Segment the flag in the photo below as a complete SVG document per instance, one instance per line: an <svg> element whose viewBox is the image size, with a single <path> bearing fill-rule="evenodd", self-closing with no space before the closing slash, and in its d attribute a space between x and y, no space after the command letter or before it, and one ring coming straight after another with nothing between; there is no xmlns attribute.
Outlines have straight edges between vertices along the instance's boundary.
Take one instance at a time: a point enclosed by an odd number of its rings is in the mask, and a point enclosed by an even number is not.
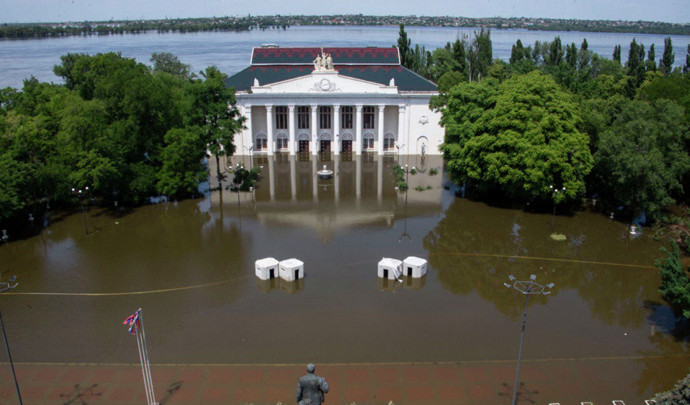
<svg viewBox="0 0 690 405"><path fill-rule="evenodd" d="M130 334L135 335L136 333L136 329L138 328L139 324L139 311L138 311L128 317L123 321L123 325L128 325L129 327L128 331Z"/></svg>

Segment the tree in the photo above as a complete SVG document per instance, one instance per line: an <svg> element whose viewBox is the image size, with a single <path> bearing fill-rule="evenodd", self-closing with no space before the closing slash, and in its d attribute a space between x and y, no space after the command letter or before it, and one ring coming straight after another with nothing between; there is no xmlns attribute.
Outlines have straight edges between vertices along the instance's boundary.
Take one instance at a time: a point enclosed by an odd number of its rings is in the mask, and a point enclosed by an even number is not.
<svg viewBox="0 0 690 405"><path fill-rule="evenodd" d="M676 383L672 390L656 394L654 399L658 405L690 405L690 374Z"/></svg>
<svg viewBox="0 0 690 405"><path fill-rule="evenodd" d="M670 37L666 37L664 41L664 49L662 58L659 65L659 68L662 74L667 75L671 73L674 61L675 61L675 55L673 51L672 42Z"/></svg>
<svg viewBox="0 0 690 405"><path fill-rule="evenodd" d="M398 37L397 45L400 55L400 59L401 65L410 69L409 60L411 52L411 40L407 38L407 34L404 29L404 25L400 23L399 39Z"/></svg>
<svg viewBox="0 0 690 405"><path fill-rule="evenodd" d="M205 146L201 129L197 127L191 127L187 129L176 128L167 132L165 136L166 146L162 152L161 158L163 165L158 174L157 188L163 195L174 196L197 193L198 186L206 177L206 170L202 164Z"/></svg>
<svg viewBox="0 0 690 405"><path fill-rule="evenodd" d="M578 51L577 47L575 43L571 43L571 45L566 47L566 57L565 57L567 65L573 69L577 69L578 57Z"/></svg>
<svg viewBox="0 0 690 405"><path fill-rule="evenodd" d="M488 69L493 59L492 52L492 44L490 36L490 30L484 30L483 27L479 33L475 31L473 40L468 55L469 69L469 76L470 80L481 81L481 79L487 75Z"/></svg>
<svg viewBox="0 0 690 405"><path fill-rule="evenodd" d="M584 71L589 65L590 61L592 57L592 52L588 50L588 44L586 38L582 42L580 49L578 53L578 71Z"/></svg>
<svg viewBox="0 0 690 405"><path fill-rule="evenodd" d="M239 132L243 127L244 118L240 114L235 104L234 90L226 87L224 82L226 75L219 71L214 65L201 72L202 79L195 80L190 84L189 91L191 98L191 108L188 114L188 124L198 126L203 134L202 139L207 148L216 160L218 187L222 189L222 181L223 177L221 173L220 156L231 156L235 153L234 134Z"/></svg>
<svg viewBox="0 0 690 405"><path fill-rule="evenodd" d="M690 43L687 48L686 61L685 65L683 68L683 73L688 74L686 73L690 72Z"/></svg>
<svg viewBox="0 0 690 405"><path fill-rule="evenodd" d="M595 155L595 163L594 176L598 184L598 193L613 204L626 206L634 210L644 210L649 218L656 218L666 206L675 202L674 197L680 198L683 191L681 180L690 168L690 158L684 148L687 141L687 134L684 128L683 109L670 100L662 99L656 101L651 105L645 102L628 100L617 96L609 101L610 125L601 132Z"/></svg>
<svg viewBox="0 0 690 405"><path fill-rule="evenodd" d="M619 45L615 45L614 48L612 59L620 64L621 64L621 46Z"/></svg>
<svg viewBox="0 0 690 405"><path fill-rule="evenodd" d="M547 56L545 54L544 60L547 66L558 66L562 62L564 53L563 52L561 40L558 35L549 45L548 52Z"/></svg>
<svg viewBox="0 0 690 405"><path fill-rule="evenodd" d="M448 93L448 106L442 109L442 122L446 129L446 138L442 147L451 179L457 182L476 181L482 190L499 190L510 197L521 200L541 199L547 200L553 197L549 186L566 187L566 192L553 196L557 202L574 199L583 194L585 190L584 178L592 168L592 157L589 150L587 137L577 129L581 119L578 106L570 94L559 87L552 78L539 72L533 72L509 79L501 84L491 79L478 84L461 83Z"/></svg>
<svg viewBox="0 0 690 405"><path fill-rule="evenodd" d="M525 50L522 43L520 39L518 39L514 45L512 47L511 52L511 56L509 62L512 65L516 64L521 61L525 59L526 55L525 54Z"/></svg>
<svg viewBox="0 0 690 405"><path fill-rule="evenodd" d="M183 64L176 55L168 52L154 52L151 56L150 61L154 63L153 68L154 72L163 72L187 79L191 77L190 65Z"/></svg>
<svg viewBox="0 0 690 405"><path fill-rule="evenodd" d="M679 248L675 241L671 240L671 249L670 251L665 248L660 249L665 254L664 258L655 260L655 266L660 269L661 279L661 284L659 291L663 298L668 302L687 319L690 319L690 278L686 270L681 261Z"/></svg>
<svg viewBox="0 0 690 405"><path fill-rule="evenodd" d="M655 48L654 44L651 44L648 53L647 63L646 70L655 72L657 69L657 67L655 59Z"/></svg>

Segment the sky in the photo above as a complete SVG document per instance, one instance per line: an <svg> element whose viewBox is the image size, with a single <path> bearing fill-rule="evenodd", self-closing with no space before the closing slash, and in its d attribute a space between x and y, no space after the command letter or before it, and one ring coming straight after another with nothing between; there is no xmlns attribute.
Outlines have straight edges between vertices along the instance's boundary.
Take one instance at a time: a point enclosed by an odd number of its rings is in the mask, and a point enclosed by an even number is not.
<svg viewBox="0 0 690 405"><path fill-rule="evenodd" d="M224 16L269 15L282 14L326 15L335 14L454 16L475 17L529 17L658 21L678 23L690 23L690 0L465 0L351 0L345 1L329 0L102 0L0 0L0 23L28 22L91 21L134 19L147 19Z"/></svg>

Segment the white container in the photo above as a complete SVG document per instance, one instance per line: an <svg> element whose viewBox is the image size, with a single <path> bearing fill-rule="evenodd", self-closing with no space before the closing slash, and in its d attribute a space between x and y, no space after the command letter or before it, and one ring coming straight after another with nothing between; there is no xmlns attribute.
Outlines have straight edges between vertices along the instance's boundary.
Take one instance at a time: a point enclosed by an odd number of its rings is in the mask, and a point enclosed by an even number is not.
<svg viewBox="0 0 690 405"><path fill-rule="evenodd" d="M269 280L278 277L279 269L279 262L274 258L269 257L269 258L260 259L255 262L255 273L258 278L262 280Z"/></svg>
<svg viewBox="0 0 690 405"><path fill-rule="evenodd" d="M298 259L292 258L284 260L279 263L279 274L282 279L286 281L295 281L304 278L304 263Z"/></svg>
<svg viewBox="0 0 690 405"><path fill-rule="evenodd" d="M404 259L402 269L404 275L409 277L416 278L420 278L427 273L427 260L417 257L411 256Z"/></svg>
<svg viewBox="0 0 690 405"><path fill-rule="evenodd" d="M399 260L391 258L382 258L378 263L378 277L381 278L394 279L398 279L402 274L402 262Z"/></svg>

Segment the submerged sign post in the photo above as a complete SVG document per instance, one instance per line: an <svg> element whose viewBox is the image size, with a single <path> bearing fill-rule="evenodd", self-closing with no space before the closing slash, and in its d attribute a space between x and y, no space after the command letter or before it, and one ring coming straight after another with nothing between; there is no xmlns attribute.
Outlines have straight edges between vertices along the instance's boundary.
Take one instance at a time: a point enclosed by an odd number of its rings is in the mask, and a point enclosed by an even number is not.
<svg viewBox="0 0 690 405"><path fill-rule="evenodd" d="M141 308L131 315L123 321L123 325L129 326L129 333L136 337L143 377L148 405L158 405L158 402L156 402L151 373L143 321L142 309Z"/></svg>

